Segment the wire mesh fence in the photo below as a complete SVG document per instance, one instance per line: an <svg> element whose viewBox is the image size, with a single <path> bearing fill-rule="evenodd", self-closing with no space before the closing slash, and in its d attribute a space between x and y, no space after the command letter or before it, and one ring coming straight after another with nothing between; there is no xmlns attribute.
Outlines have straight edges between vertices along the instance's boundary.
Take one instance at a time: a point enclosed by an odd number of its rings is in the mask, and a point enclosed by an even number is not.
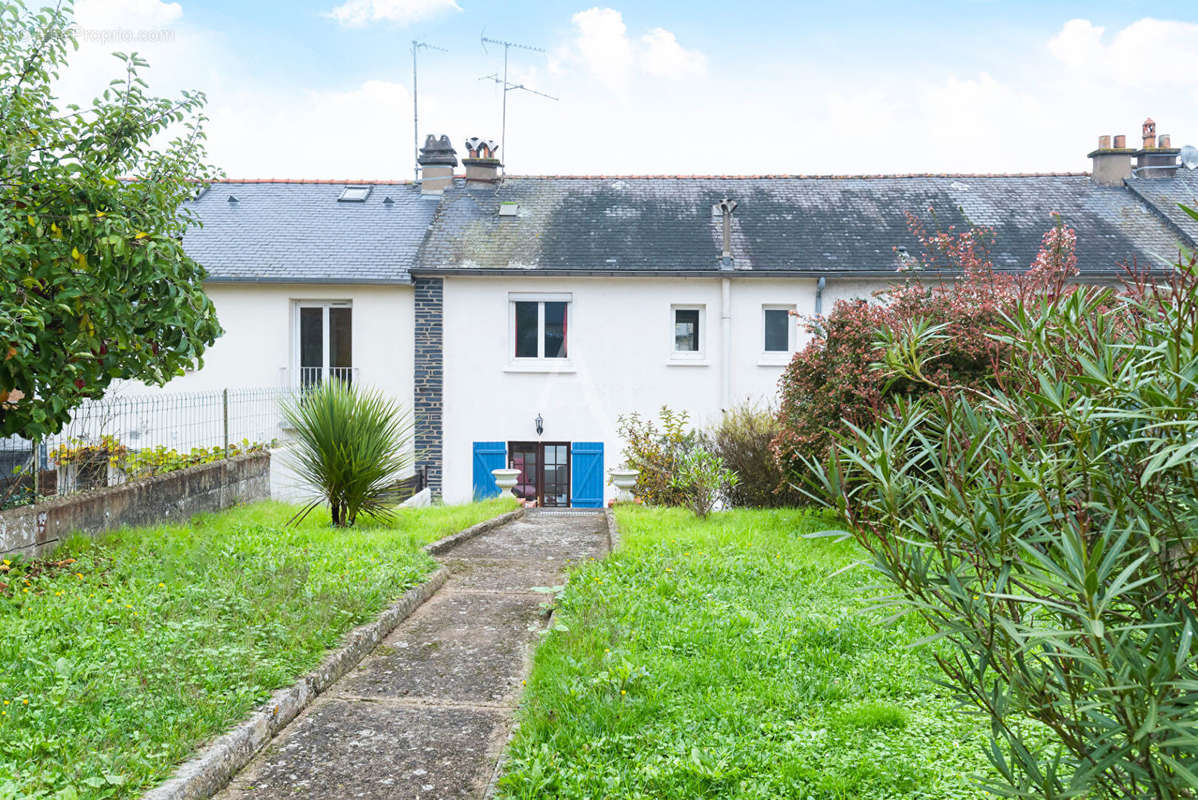
<svg viewBox="0 0 1198 800"><path fill-rule="evenodd" d="M219 391L108 397L83 403L60 433L37 442L18 438L0 439L0 509L30 503L38 497L61 495L117 484L268 447L284 437L279 404L294 392L284 388L248 388Z"/></svg>

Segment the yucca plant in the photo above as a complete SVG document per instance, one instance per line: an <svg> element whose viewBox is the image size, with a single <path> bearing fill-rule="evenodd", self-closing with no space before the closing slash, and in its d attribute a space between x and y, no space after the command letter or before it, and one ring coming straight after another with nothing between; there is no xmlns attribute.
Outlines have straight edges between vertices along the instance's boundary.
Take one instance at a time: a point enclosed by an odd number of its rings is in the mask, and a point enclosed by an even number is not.
<svg viewBox="0 0 1198 800"><path fill-rule="evenodd" d="M283 403L282 417L296 433L291 452L292 465L299 477L315 491L316 495L292 520L298 522L323 503L329 504L333 525L340 527L352 526L360 513L384 520L393 519L392 505L398 500L398 479L412 464L413 455L409 447L413 428L410 415L397 403L376 389L367 389L339 380L328 380Z"/></svg>

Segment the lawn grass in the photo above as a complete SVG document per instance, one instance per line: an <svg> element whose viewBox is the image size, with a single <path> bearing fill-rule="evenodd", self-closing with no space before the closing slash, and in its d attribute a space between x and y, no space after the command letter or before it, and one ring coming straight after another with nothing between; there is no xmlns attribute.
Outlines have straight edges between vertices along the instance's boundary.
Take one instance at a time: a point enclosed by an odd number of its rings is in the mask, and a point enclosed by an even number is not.
<svg viewBox="0 0 1198 800"><path fill-rule="evenodd" d="M197 517L187 524L117 531L99 539L75 538L43 562L10 564L0 602L0 799L133 797L165 777L199 745L243 718L274 689L288 684L316 665L348 629L369 619L436 568L419 546L515 507L512 500L496 500L465 506L401 510L393 527L369 522L344 532L330 528L328 512L315 512L297 527L284 526L296 508L271 501Z"/></svg>
<svg viewBox="0 0 1198 800"><path fill-rule="evenodd" d="M850 800L925 798L975 800L983 795L970 776L989 771L983 749L987 722L965 713L933 682L938 674L927 647L907 647L928 632L918 619L883 626L880 613L869 610L877 577L864 567L834 574L861 556L853 543L802 537L829 524L802 511L734 511L699 522L685 510L629 508L617 511L624 547L606 560L582 565L573 572L554 619L563 628L549 633L538 649L501 786L502 798L796 798L800 800Z"/></svg>

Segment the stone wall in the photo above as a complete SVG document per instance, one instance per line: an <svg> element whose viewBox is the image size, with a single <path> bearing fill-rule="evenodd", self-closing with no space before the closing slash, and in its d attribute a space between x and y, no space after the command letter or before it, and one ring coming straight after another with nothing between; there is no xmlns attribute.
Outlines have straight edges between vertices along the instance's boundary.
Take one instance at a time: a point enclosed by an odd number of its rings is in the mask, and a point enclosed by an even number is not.
<svg viewBox="0 0 1198 800"><path fill-rule="evenodd" d="M34 505L0 511L0 553L36 557L46 554L74 532L92 534L125 526L140 526L182 521L197 513L216 511L238 504L270 498L270 453L255 453L173 472L126 484L53 499Z"/></svg>
<svg viewBox="0 0 1198 800"><path fill-rule="evenodd" d="M443 280L439 278L414 278L414 296L415 319L414 336L414 397L415 451L417 455L417 466L427 466L428 487L434 497L440 497L442 490L443 447L442 441L443 387Z"/></svg>

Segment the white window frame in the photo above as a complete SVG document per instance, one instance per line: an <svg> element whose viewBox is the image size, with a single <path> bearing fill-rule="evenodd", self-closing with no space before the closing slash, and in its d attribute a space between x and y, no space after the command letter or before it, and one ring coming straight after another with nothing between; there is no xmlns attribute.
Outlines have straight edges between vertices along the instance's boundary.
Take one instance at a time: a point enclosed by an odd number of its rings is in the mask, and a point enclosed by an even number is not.
<svg viewBox="0 0 1198 800"><path fill-rule="evenodd" d="M705 304L691 303L671 304L669 311L668 326L668 341L669 363L674 365L703 366L707 365L707 358L708 330ZM698 351L680 351L676 349L675 327L676 323L676 312L682 310L694 310L699 312L698 319Z"/></svg>
<svg viewBox="0 0 1198 800"><path fill-rule="evenodd" d="M514 372L573 372L573 357L575 350L576 305L573 294L569 292L510 292L507 299L508 307L508 327L507 346L508 362L505 371ZM545 302L566 302L566 344L567 356L563 358L549 358L544 356ZM516 357L516 302L534 302L538 304L537 334L537 357Z"/></svg>
<svg viewBox="0 0 1198 800"><path fill-rule="evenodd" d="M296 299L292 302L292 353L291 360L293 377L290 383L294 389L302 386L301 345L301 308L322 308L322 353L321 362L322 378L327 379L329 374L330 358L329 308L350 308L352 313L353 304L351 300L332 300ZM354 333L356 326L356 315L351 315L351 341L356 341L357 337ZM357 367L350 367L352 373L356 377Z"/></svg>
<svg viewBox="0 0 1198 800"><path fill-rule="evenodd" d="M792 358L797 346L797 324L791 319L791 315L797 311L797 306L793 304L763 304L761 308L758 340L760 345L759 366L786 366ZM788 311L788 323L787 328L788 334L787 347L786 351L773 351L765 349L766 323L767 311Z"/></svg>

